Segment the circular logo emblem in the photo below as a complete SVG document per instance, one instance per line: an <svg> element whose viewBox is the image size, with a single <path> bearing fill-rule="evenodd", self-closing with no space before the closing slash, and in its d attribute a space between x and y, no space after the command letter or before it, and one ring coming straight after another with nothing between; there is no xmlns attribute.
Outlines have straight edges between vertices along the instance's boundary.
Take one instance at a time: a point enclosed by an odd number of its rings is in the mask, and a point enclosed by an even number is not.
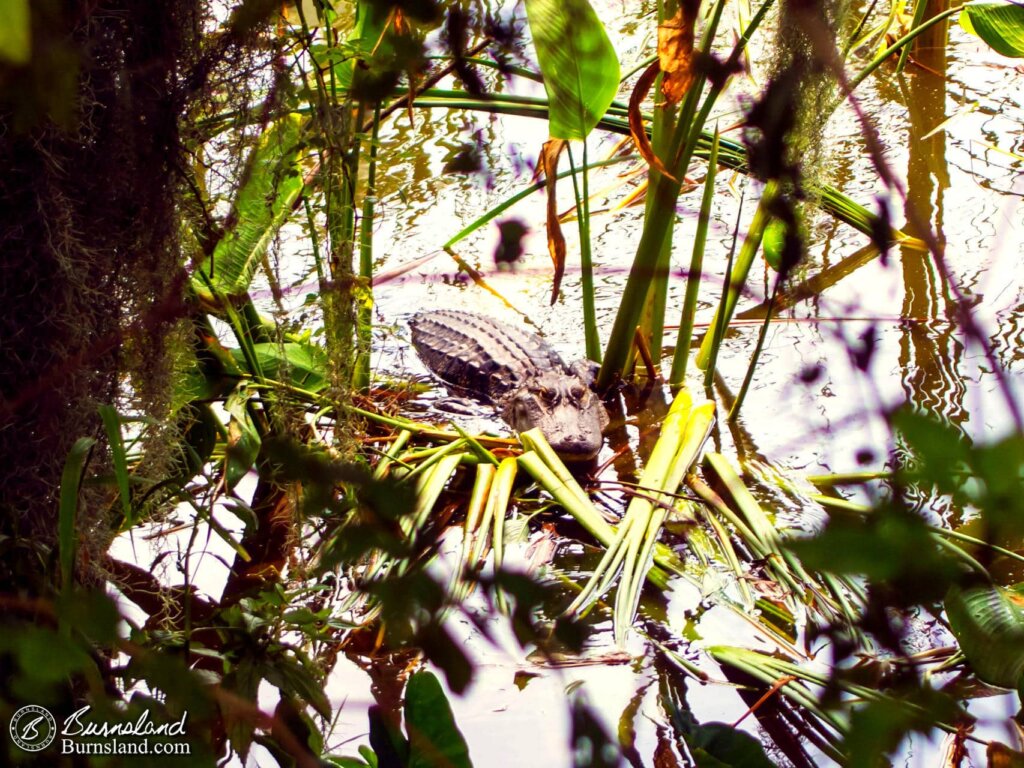
<svg viewBox="0 0 1024 768"><path fill-rule="evenodd" d="M48 747L55 739L57 732L56 720L48 710L40 706L34 705L28 705L17 710L12 717L9 724L9 732L14 743L23 750L29 752L39 752Z"/></svg>

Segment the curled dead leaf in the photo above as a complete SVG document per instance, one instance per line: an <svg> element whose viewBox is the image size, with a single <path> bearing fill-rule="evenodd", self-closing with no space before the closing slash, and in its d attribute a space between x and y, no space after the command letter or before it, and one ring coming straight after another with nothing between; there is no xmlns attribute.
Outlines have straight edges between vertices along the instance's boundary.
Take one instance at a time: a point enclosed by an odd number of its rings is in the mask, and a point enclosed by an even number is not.
<svg viewBox="0 0 1024 768"><path fill-rule="evenodd" d="M663 175L675 181L675 177L667 170L662 162L655 154L643 124L641 106L660 71L658 62L654 62L641 74L634 88L629 101L628 118L631 135L638 151L641 156L650 166Z"/></svg>
<svg viewBox="0 0 1024 768"><path fill-rule="evenodd" d="M699 0L685 0L680 5L674 17L658 27L658 55L660 70L664 74L661 87L662 92L669 104L677 104L688 91L694 80L694 54L695 24L700 5Z"/></svg>
<svg viewBox="0 0 1024 768"><path fill-rule="evenodd" d="M556 191L558 158L568 142L564 139L550 139L543 145L539 160L537 172L545 174L545 187L547 198L546 228L549 253L552 259L554 269L551 301L552 305L556 301L565 269L566 253L566 244L559 220Z"/></svg>

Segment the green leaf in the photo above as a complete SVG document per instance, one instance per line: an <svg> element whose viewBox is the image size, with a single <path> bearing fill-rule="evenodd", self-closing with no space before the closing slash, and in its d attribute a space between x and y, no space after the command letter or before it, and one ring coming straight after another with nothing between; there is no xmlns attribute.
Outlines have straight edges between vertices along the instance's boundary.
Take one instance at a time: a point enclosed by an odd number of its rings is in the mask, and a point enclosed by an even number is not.
<svg viewBox="0 0 1024 768"><path fill-rule="evenodd" d="M910 733L915 732L926 734L931 733L937 724L957 722L964 716L954 699L946 694L927 687L913 687L898 696L871 700L853 710L850 715L848 730L843 745L844 756L848 760L842 764L849 766L877 766L894 764L887 757L896 751Z"/></svg>
<svg viewBox="0 0 1024 768"><path fill-rule="evenodd" d="M359 753L371 768L377 768L378 762L376 754L366 745L362 745L357 748Z"/></svg>
<svg viewBox="0 0 1024 768"><path fill-rule="evenodd" d="M104 404L98 408L107 436L120 499L125 528L133 526L130 492L130 484L126 453L121 428L121 420L119 414L112 406Z"/></svg>
<svg viewBox="0 0 1024 768"><path fill-rule="evenodd" d="M371 705L368 710L369 730L368 737L374 760L383 768L408 768L409 744L392 718L385 716L382 707L378 705ZM361 747L360 754L369 761L369 757Z"/></svg>
<svg viewBox="0 0 1024 768"><path fill-rule="evenodd" d="M971 446L963 432L947 421L931 413L921 412L909 407L904 407L893 414L892 421L916 459L903 473L905 480L932 486L941 492L957 496L963 492L963 481L971 462Z"/></svg>
<svg viewBox="0 0 1024 768"><path fill-rule="evenodd" d="M82 478L88 458L96 440L92 438L82 437L75 442L65 462L61 479L59 509L59 543L61 579L64 590L69 590L73 584L75 555L77 541L75 532L79 495Z"/></svg>
<svg viewBox="0 0 1024 768"><path fill-rule="evenodd" d="M177 444L179 459L176 463L180 473L176 477L183 485L200 472L210 458L217 442L220 425L219 420L208 403L194 402L188 404L177 413L176 426L181 432L181 437Z"/></svg>
<svg viewBox="0 0 1024 768"><path fill-rule="evenodd" d="M1012 592L991 584L981 584L965 588L952 587L946 595L945 605L951 628L958 640L961 648L978 677L991 684L1007 688L1022 688L1024 681L1024 603L1019 592Z"/></svg>
<svg viewBox="0 0 1024 768"><path fill-rule="evenodd" d="M227 429L227 444L225 452L225 481L228 489L233 489L252 467L259 452L261 441L261 437L251 419L247 405L251 395L246 389L241 388L232 393L227 400L225 406L230 418Z"/></svg>
<svg viewBox="0 0 1024 768"><path fill-rule="evenodd" d="M30 6L28 0L0 0L0 17L3 21L0 25L0 60L5 60L13 64L19 65L28 63L31 55L31 39Z"/></svg>
<svg viewBox="0 0 1024 768"><path fill-rule="evenodd" d="M713 722L694 726L694 732L687 736L687 740L699 768L776 768L775 764L768 758L760 742L749 734L731 725Z"/></svg>
<svg viewBox="0 0 1024 768"><path fill-rule="evenodd" d="M553 139L584 140L607 110L618 90L620 73L617 56L599 19L587 0L526 0L528 20L549 101L549 132Z"/></svg>
<svg viewBox="0 0 1024 768"><path fill-rule="evenodd" d="M332 707L321 682L315 678L313 671L314 665L306 659L282 654L275 656L273 662L262 666L265 679L284 693L294 695L314 708L316 712L329 721L332 716Z"/></svg>
<svg viewBox="0 0 1024 768"><path fill-rule="evenodd" d="M236 695L242 700L255 701L262 678L260 671L260 664L250 656L245 656L240 660L232 671L225 676L222 685L224 689ZM222 715L230 744L244 761L249 751L255 730L252 720L234 709L227 700L221 702Z"/></svg>
<svg viewBox="0 0 1024 768"><path fill-rule="evenodd" d="M326 764L336 766L339 768L366 768L371 764L360 758L344 756L327 755L322 758Z"/></svg>
<svg viewBox="0 0 1024 768"><path fill-rule="evenodd" d="M69 636L43 628L23 626L13 635L11 644L16 652L20 669L35 680L50 683L63 682L74 674L90 668L93 664L89 655L79 642Z"/></svg>
<svg viewBox="0 0 1024 768"><path fill-rule="evenodd" d="M1020 492L1024 483L1024 435L1012 434L997 443L973 447L970 458L972 471L971 482L967 483L971 502L979 507L990 530L990 535L999 539L1014 540L1024 535L1024 495Z"/></svg>
<svg viewBox="0 0 1024 768"><path fill-rule="evenodd" d="M409 768L434 768L441 765L453 768L472 768L467 745L455 722L450 705L436 676L427 671L420 671L412 675L406 688L405 705L405 720L410 742Z"/></svg>
<svg viewBox="0 0 1024 768"><path fill-rule="evenodd" d="M774 271L779 271L782 261L782 255L785 242L787 226L782 220L773 218L765 229L762 240L762 248L765 260Z"/></svg>
<svg viewBox="0 0 1024 768"><path fill-rule="evenodd" d="M56 603L59 619L80 632L88 639L104 647L112 647L118 639L118 627L121 617L116 606L110 597L101 591L77 592L61 596Z"/></svg>
<svg viewBox="0 0 1024 768"><path fill-rule="evenodd" d="M1004 56L1016 58L1024 57L1024 6L1011 2L984 2L964 5L960 17L961 26L980 37L992 48Z"/></svg>
<svg viewBox="0 0 1024 768"><path fill-rule="evenodd" d="M254 343L253 348L262 372L267 377L312 392L318 392L327 386L325 357L322 350L311 343L299 342L279 343ZM232 354L240 366L245 367L245 359L241 349L232 349Z"/></svg>
<svg viewBox="0 0 1024 768"><path fill-rule="evenodd" d="M286 115L265 132L248 159L244 184L239 190L233 206L233 226L215 247L211 263L207 263L206 269L215 288L230 295L245 292L271 241L288 218L303 187L300 142L304 119L297 115Z"/></svg>

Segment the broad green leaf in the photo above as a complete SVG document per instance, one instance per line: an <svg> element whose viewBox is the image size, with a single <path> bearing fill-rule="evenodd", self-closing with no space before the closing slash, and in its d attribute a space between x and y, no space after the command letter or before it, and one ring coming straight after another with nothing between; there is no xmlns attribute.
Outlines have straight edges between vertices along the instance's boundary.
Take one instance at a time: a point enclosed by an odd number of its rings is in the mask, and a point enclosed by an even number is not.
<svg viewBox="0 0 1024 768"><path fill-rule="evenodd" d="M0 61L6 61L16 65L26 64L30 60L31 52L31 39L30 6L28 0L0 0L0 48Z"/></svg>
<svg viewBox="0 0 1024 768"><path fill-rule="evenodd" d="M961 648L979 678L991 684L1024 691L1024 600L1020 592L1007 590L992 584L980 584L966 588L952 587L946 595L945 606L951 629L958 640Z"/></svg>
<svg viewBox="0 0 1024 768"><path fill-rule="evenodd" d="M205 401L218 399L230 390L230 381L224 380L216 381L205 375L197 364L183 370L174 383L169 410L175 413L190 402L198 400Z"/></svg>
<svg viewBox="0 0 1024 768"><path fill-rule="evenodd" d="M1011 2L986 2L982 3L971 3L964 5L959 19L962 27L981 38L991 47L1004 56L1018 58L1024 57L1024 6Z"/></svg>
<svg viewBox="0 0 1024 768"><path fill-rule="evenodd" d="M838 574L861 574L871 582L887 585L901 600L925 602L941 599L949 585L957 579L961 571L960 565L946 550L938 546L934 535L921 518L901 508L883 504L863 518L833 514L825 529L814 538L790 541L787 545L806 567Z"/></svg>
<svg viewBox="0 0 1024 768"><path fill-rule="evenodd" d="M957 723L963 714L949 695L925 685L915 689L907 685L908 690L897 696L882 695L878 698L870 698L864 705L853 708L842 747L846 760L841 764L849 766L878 766L895 764L888 759L910 733L916 732L926 734L932 732L937 723Z"/></svg>
<svg viewBox="0 0 1024 768"><path fill-rule="evenodd" d="M943 493L958 495L964 491L964 478L968 474L971 461L971 446L965 435L952 424L932 413L922 412L909 407L903 407L893 414L892 421L916 460L906 472L908 480L935 488Z"/></svg>
<svg viewBox="0 0 1024 768"><path fill-rule="evenodd" d="M265 679L284 693L293 695L313 707L316 712L329 721L332 716L332 707L320 681L315 678L312 671L313 665L308 659L284 654L275 655L272 663L265 663L262 668Z"/></svg>
<svg viewBox="0 0 1024 768"><path fill-rule="evenodd" d="M252 467L258 454L261 443L261 437L254 425L247 409L250 393L241 387L229 396L225 405L230 417L227 429L227 446L225 452L225 481L228 489L233 489Z"/></svg>
<svg viewBox="0 0 1024 768"><path fill-rule="evenodd" d="M280 381L311 392L318 392L327 385L325 359L321 350L312 344L296 342L287 342L282 344L272 343L255 343L253 347L263 375L275 381ZM231 353L239 365L245 368L245 358L240 349L232 349Z"/></svg>
<svg viewBox="0 0 1024 768"><path fill-rule="evenodd" d="M472 768L467 745L455 722L450 705L436 676L427 671L419 671L412 675L407 685L405 699L405 722L409 737L410 748L408 768L432 768L443 765L452 768Z"/></svg>
<svg viewBox="0 0 1024 768"><path fill-rule="evenodd" d="M234 668L223 679L222 688L245 701L255 701L262 680L260 664L250 656L246 655L238 661ZM251 719L238 712L227 702L221 702L223 719L231 746L244 761L248 754L253 738L255 727Z"/></svg>
<svg viewBox="0 0 1024 768"><path fill-rule="evenodd" d="M176 377L169 410L174 414L189 403L196 400L205 401L219 399L227 394L237 386L242 376L242 371L229 349L223 346L210 329L208 333L203 333L202 346L197 346L195 362L184 370Z"/></svg>
<svg viewBox="0 0 1024 768"><path fill-rule="evenodd" d="M694 726L693 732L685 737L699 768L777 768L767 756L762 745L755 737L729 724L714 722Z"/></svg>
<svg viewBox="0 0 1024 768"><path fill-rule="evenodd" d="M376 754L366 745L362 745L358 748L358 752L371 768L377 768L378 762Z"/></svg>
<svg viewBox="0 0 1024 768"><path fill-rule="evenodd" d="M619 86L620 72L617 56L599 19L587 0L526 0L528 20L549 101L549 131L552 139L583 140L596 125L614 98Z"/></svg>
<svg viewBox="0 0 1024 768"><path fill-rule="evenodd" d="M63 682L73 674L88 669L93 663L86 649L80 641L64 633L41 627L23 626L13 633L10 642L22 670L36 680L49 683Z"/></svg>
<svg viewBox="0 0 1024 768"><path fill-rule="evenodd" d="M180 471L179 480L184 484L201 471L212 454L220 431L220 421L208 403L192 402L178 412L176 419L177 426L181 431L181 438L177 444L179 455L178 467Z"/></svg>
<svg viewBox="0 0 1024 768"><path fill-rule="evenodd" d="M118 640L118 627L121 621L120 613L110 596L99 590L86 591L77 589L75 593L60 596L55 603L60 620L79 632L91 641L105 647L113 646Z"/></svg>
<svg viewBox="0 0 1024 768"><path fill-rule="evenodd" d="M974 446L970 455L972 475L966 484L971 502L980 508L989 529L990 542L999 539L1015 540L1024 535L1024 495L1020 492L1024 483L1024 435L1017 433L1009 436L993 444Z"/></svg>
<svg viewBox="0 0 1024 768"><path fill-rule="evenodd" d="M248 159L245 180L235 199L232 218L235 223L215 247L212 262L205 265L215 288L229 295L240 293L246 290L270 243L289 216L303 187L300 142L304 119L297 115L286 115L265 132Z"/></svg>

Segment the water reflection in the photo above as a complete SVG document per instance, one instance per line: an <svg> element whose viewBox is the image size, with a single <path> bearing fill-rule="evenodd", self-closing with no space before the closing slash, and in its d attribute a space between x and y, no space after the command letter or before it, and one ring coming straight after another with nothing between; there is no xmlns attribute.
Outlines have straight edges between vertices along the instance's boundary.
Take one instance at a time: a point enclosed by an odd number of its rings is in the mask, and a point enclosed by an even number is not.
<svg viewBox="0 0 1024 768"><path fill-rule="evenodd" d="M963 424L969 417L963 402L966 389L959 373L964 352L963 344L954 332L955 323L940 320L957 318L957 307L944 275L931 254L903 247L900 260L904 286L903 317L938 318L938 323L908 327L901 338L899 362L904 375L903 385L907 401L929 411L944 414L953 424ZM946 160L946 131L934 129L946 121L947 23L943 21L920 37L913 53L919 66L899 81L908 111L908 152L906 178L906 216L908 233L921 238L925 233L915 231L914 221L928 222L941 245L947 242L943 230L945 192L950 184Z"/></svg>
<svg viewBox="0 0 1024 768"><path fill-rule="evenodd" d="M976 351L964 346L950 286L929 253L903 246L883 264L876 248L844 226L820 220L811 221L811 257L802 280L781 296L762 364L739 420L718 426L714 449L738 456L752 476L755 494L791 527L813 527L820 516L800 486L781 493L776 468L796 467L805 472L858 469L861 448L886 445L888 431L878 409L906 400L944 415L976 438L998 432L1002 413L992 375ZM1020 371L1024 357L1024 287L1019 267L1021 177L1012 160L979 146L979 140L1020 152L1020 105L1001 97L936 132L966 102L1006 88L1007 78L946 47L947 31L942 25L925 38L899 86L890 71L864 88L863 104L881 128L891 166L906 170L907 203L946 245L953 280L982 299L980 310L997 355L1010 371ZM399 118L385 140L411 162L391 164L382 184L381 269L394 269L438 248L467 223L529 184L525 158L535 154L547 134L543 122L521 118L500 119L437 111L417 113L415 125ZM579 278L570 261L561 301L549 307L549 263L543 238L543 199L537 194L507 212L535 230L523 240L525 253L516 273L497 273L491 257L499 237L495 223L459 243L457 252L571 359L580 356ZM564 679L533 681L522 690L511 688L512 667L484 669L481 674L500 690L497 696L481 689L455 704L475 755L497 736L537 730L538 717L552 716L564 697ZM523 322L497 298L457 278L454 261L442 254L376 291L378 316L390 325L422 308L461 307ZM638 239L641 210L614 210L614 192L593 224L599 319L606 334ZM660 713L649 708L652 678L664 689L665 673L656 659L640 675L618 669L606 714L613 719L626 710L649 714L626 756L632 765L650 765L653 756L682 750L664 726L673 715L662 697ZM665 405L665 392L656 389L644 398L628 398L614 415L604 460L619 483L633 482ZM868 204L880 190L864 148L857 120L840 113L833 126L838 146L831 180L856 199ZM774 735L791 763L810 766L825 758L813 747L817 726L765 707L759 726ZM741 701L730 689L679 685L674 695L703 721L738 718L753 700ZM757 323L731 333L721 358L714 391L726 409L744 376ZM716 301L735 210L716 211L705 266L711 288L701 298L705 320ZM479 176L444 174L444 164L466 142L479 146L487 174ZM407 342L402 331L382 336L382 369L421 372L414 357L400 358ZM698 194L681 200L674 268L687 264ZM871 335L875 334L874 381L866 381L848 354ZM701 621L703 606L690 605L683 612L693 640L718 620ZM530 745L518 742L497 758L529 763ZM741 319L762 319L765 307L748 295ZM508 707L513 723L496 724L492 706ZM679 307L683 281L670 285L669 306ZM614 143L597 137L590 146L593 158ZM613 171L592 183L592 188L611 187L617 179ZM602 693L601 673L579 675ZM720 200L729 200L729 179L723 174ZM1012 203L996 197L1016 188ZM571 255L575 227L566 227ZM549 728L546 747L559 748ZM887 457L878 454L869 460L879 466Z"/></svg>

